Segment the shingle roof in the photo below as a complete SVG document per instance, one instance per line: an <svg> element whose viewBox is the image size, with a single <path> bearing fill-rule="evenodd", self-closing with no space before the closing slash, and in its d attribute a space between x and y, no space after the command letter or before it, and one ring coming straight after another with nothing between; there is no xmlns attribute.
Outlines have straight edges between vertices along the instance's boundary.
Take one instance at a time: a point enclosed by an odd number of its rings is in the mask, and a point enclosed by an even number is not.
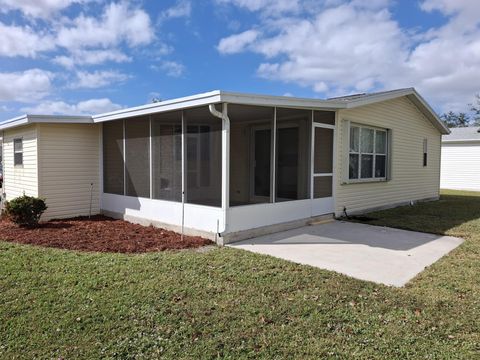
<svg viewBox="0 0 480 360"><path fill-rule="evenodd" d="M462 128L454 128L450 129L451 133L448 135L444 135L442 139L442 141L446 142L451 141L457 141L461 142L470 141L480 141L480 127L464 127Z"/></svg>

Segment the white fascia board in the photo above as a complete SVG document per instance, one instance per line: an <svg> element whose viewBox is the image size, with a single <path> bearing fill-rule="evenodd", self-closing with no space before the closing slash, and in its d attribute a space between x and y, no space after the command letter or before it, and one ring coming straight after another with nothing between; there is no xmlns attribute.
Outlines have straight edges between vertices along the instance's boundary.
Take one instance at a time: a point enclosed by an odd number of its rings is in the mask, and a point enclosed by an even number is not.
<svg viewBox="0 0 480 360"><path fill-rule="evenodd" d="M0 124L0 130L4 130L13 128L18 127L24 125L38 123L56 123L79 124L86 124L94 122L90 116L69 116L47 115L23 115L18 117L8 120Z"/></svg>
<svg viewBox="0 0 480 360"><path fill-rule="evenodd" d="M420 110L431 120L433 124L443 135L447 135L451 133L450 129L442 122L440 118L437 114L424 98L413 88L413 93L409 97L415 104L417 100L420 105Z"/></svg>
<svg viewBox="0 0 480 360"><path fill-rule="evenodd" d="M159 102L120 110L112 112L92 116L95 123L108 121L150 114L177 110L221 102L220 91L216 90L211 92L185 97L169 100Z"/></svg>
<svg viewBox="0 0 480 360"><path fill-rule="evenodd" d="M28 124L28 117L27 115L23 115L21 116L4 121L5 122L0 123L0 130L4 130L15 127L20 126L26 124Z"/></svg>
<svg viewBox="0 0 480 360"><path fill-rule="evenodd" d="M238 93L230 92L225 92L221 91L221 102L244 105L269 106L299 108L335 110L347 107L344 101L337 101L317 99L311 99L280 96L274 96Z"/></svg>
<svg viewBox="0 0 480 360"><path fill-rule="evenodd" d="M63 123L84 124L93 123L93 120L91 116L61 116L41 115L27 115L29 123Z"/></svg>

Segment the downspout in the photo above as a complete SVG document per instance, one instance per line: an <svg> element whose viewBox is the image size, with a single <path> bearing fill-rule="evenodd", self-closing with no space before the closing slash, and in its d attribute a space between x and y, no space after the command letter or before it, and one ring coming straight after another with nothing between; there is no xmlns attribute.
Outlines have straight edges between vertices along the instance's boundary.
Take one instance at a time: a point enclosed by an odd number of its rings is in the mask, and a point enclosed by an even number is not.
<svg viewBox="0 0 480 360"><path fill-rule="evenodd" d="M219 240L223 243L222 237L227 229L227 213L229 206L229 190L230 156L230 120L228 116L228 104L224 102L222 112L220 112L216 109L215 104L209 104L209 110L212 115L218 118L222 119L222 202L223 224L223 228L218 230Z"/></svg>

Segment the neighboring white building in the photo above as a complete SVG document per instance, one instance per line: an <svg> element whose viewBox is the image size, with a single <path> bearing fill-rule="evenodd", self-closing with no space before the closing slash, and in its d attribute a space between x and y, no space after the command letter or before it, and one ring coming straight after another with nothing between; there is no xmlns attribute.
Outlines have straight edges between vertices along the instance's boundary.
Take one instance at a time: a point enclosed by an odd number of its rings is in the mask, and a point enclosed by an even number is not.
<svg viewBox="0 0 480 360"><path fill-rule="evenodd" d="M49 208L42 219L69 217L99 212L131 221L160 226L179 231L183 226L186 234L198 234L225 242L303 225L321 216L351 214L406 204L412 201L439 199L441 135L449 132L433 110L413 88L370 94L361 94L324 100L245 94L216 91L93 116L82 117L25 115L0 124L4 142L5 197L9 199L24 194L44 197Z"/></svg>
<svg viewBox="0 0 480 360"><path fill-rule="evenodd" d="M466 190L480 191L480 127L467 127L463 128L457 128L451 129L451 134L443 136L442 141L441 183L441 188L447 189Z"/></svg>

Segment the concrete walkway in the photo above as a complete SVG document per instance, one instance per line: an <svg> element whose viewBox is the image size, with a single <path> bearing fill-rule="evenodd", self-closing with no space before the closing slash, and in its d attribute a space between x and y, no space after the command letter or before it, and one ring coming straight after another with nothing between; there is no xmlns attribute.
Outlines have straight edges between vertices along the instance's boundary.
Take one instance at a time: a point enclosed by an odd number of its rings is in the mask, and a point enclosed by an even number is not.
<svg viewBox="0 0 480 360"><path fill-rule="evenodd" d="M399 287L404 285L424 269L461 244L463 240L459 238L422 233L369 225L338 221L322 224L309 226L237 242L228 246L268 255L299 263L334 271L356 278Z"/></svg>

